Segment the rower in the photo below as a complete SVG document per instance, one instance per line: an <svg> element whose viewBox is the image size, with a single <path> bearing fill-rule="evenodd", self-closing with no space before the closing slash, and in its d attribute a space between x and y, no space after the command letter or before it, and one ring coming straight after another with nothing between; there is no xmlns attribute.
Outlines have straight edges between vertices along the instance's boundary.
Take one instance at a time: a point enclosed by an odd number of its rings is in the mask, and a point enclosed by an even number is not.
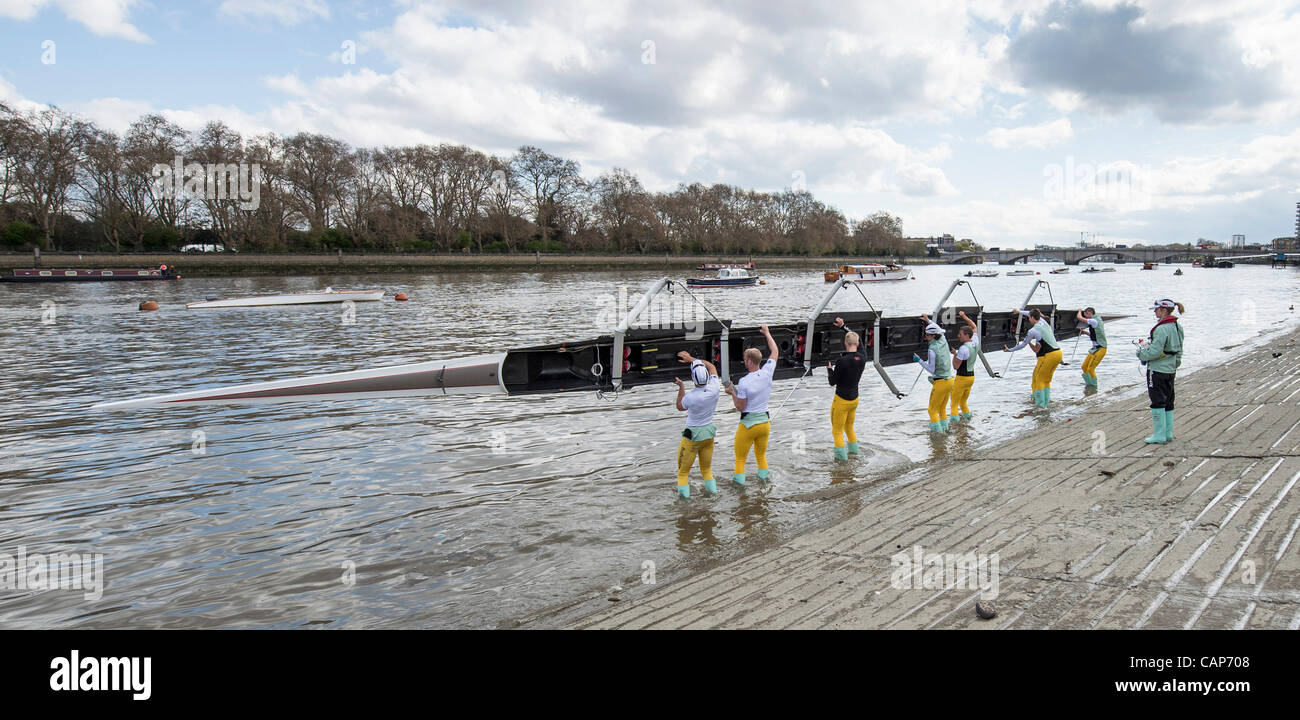
<svg viewBox="0 0 1300 720"><path fill-rule="evenodd" d="M833 452L835 460L847 460L849 455L859 455L859 447L854 428L855 417L859 399L859 382L867 362L865 356L858 350L860 339L858 333L847 331L843 339L844 350L836 362L827 364L828 383L836 388L831 407L831 419L834 448ZM834 322L835 327L847 330L842 318L837 317ZM847 447L844 438L846 433L848 438Z"/></svg>
<svg viewBox="0 0 1300 720"><path fill-rule="evenodd" d="M716 367L708 361L694 358L686 351L680 351L677 356L680 362L689 364L694 387L688 392L681 378L673 378L678 388L675 409L687 412L686 425L677 451L677 487L680 497L690 499L689 473L697 457L706 492L717 493L716 484L711 469L716 430L713 418L721 386Z"/></svg>
<svg viewBox="0 0 1300 720"><path fill-rule="evenodd" d="M951 352L942 327L930 320L928 316L923 314L920 319L925 323L924 338L928 345L927 356L924 360L914 353L913 360L932 376L928 379L932 384L929 406L930 430L935 433L946 433L949 427L947 407L953 389Z"/></svg>
<svg viewBox="0 0 1300 720"><path fill-rule="evenodd" d="M1096 373L1096 368L1105 356L1107 351L1107 340L1102 319L1096 316L1096 311L1092 306L1076 313L1077 321L1088 325L1088 332L1092 341L1092 347L1082 365L1082 372L1085 383L1089 388L1097 388L1098 384Z"/></svg>
<svg viewBox="0 0 1300 720"><path fill-rule="evenodd" d="M975 323L963 312L959 311L958 315L965 323L958 331L958 338L961 344L954 354L952 362L955 374L951 399L951 409L950 416L953 421L970 419L973 415L967 404L974 383L974 362L978 358L981 340Z"/></svg>
<svg viewBox="0 0 1300 720"><path fill-rule="evenodd" d="M1147 367L1147 383L1153 427L1153 434L1143 440L1150 444L1162 444L1173 440L1174 412L1174 383L1176 371L1181 364L1183 349L1184 331L1173 311L1176 307L1180 315L1186 312L1181 303L1166 299L1155 301L1152 307L1157 320L1147 339L1139 344L1136 357Z"/></svg>
<svg viewBox="0 0 1300 720"><path fill-rule="evenodd" d="M1004 345L1004 351L1014 352L1028 345L1033 345L1037 359L1032 378L1033 399L1036 406L1047 407L1050 402L1050 384L1056 368L1062 360L1062 353L1056 341L1050 324L1039 310L1026 311L1018 309L1013 311L1029 318L1034 324L1022 341L1012 349Z"/></svg>
<svg viewBox="0 0 1300 720"><path fill-rule="evenodd" d="M734 408L742 412L734 443L735 461L732 481L742 486L746 484L745 467L749 449L753 446L759 480L766 481L770 475L766 455L770 434L770 418L768 414L768 404L775 372L778 347L767 326L762 324L759 329L767 341L770 357L764 361L760 349L752 348L744 350L743 361L748 372L737 384L726 386L726 392L733 397Z"/></svg>

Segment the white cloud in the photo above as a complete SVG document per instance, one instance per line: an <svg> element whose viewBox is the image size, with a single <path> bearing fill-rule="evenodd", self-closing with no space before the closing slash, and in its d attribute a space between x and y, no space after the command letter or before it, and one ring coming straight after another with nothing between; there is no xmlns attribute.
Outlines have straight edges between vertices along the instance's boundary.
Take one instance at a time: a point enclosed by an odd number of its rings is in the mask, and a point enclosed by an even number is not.
<svg viewBox="0 0 1300 720"><path fill-rule="evenodd" d="M1068 117L1036 125L1023 126L1012 128L996 128L988 132L981 140L1000 149L1045 148L1065 141L1073 137L1073 129Z"/></svg>
<svg viewBox="0 0 1300 720"><path fill-rule="evenodd" d="M128 21L127 17L132 7L138 4L138 0L0 0L0 17L7 17L19 20L31 20L46 6L58 7L66 17L81 24L96 35L120 38L136 42L147 43L152 40Z"/></svg>

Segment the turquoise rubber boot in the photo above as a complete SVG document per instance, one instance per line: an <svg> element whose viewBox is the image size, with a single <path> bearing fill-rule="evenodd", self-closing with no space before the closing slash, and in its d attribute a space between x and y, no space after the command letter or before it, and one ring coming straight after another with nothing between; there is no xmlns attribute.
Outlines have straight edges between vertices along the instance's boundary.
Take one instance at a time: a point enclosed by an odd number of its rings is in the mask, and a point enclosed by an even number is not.
<svg viewBox="0 0 1300 720"><path fill-rule="evenodd" d="M949 415L947 419L948 423L955 423L961 421L961 414L956 412Z"/></svg>
<svg viewBox="0 0 1300 720"><path fill-rule="evenodd" d="M718 492L715 479L710 479L704 482L705 491L711 494L715 494Z"/></svg>
<svg viewBox="0 0 1300 720"><path fill-rule="evenodd" d="M944 433L948 432L950 427L950 419L946 418L942 420L941 419L940 424Z"/></svg>
<svg viewBox="0 0 1300 720"><path fill-rule="evenodd" d="M860 453L859 445L858 441L850 441L847 445L847 451L849 455L859 455Z"/></svg>
<svg viewBox="0 0 1300 720"><path fill-rule="evenodd" d="M973 416L973 411L970 411L961 413L961 417L963 421L970 420Z"/></svg>
<svg viewBox="0 0 1300 720"><path fill-rule="evenodd" d="M1151 413L1153 425L1153 434L1144 439L1144 442L1150 444L1164 444L1166 441L1165 418L1165 411L1162 409L1151 409Z"/></svg>
<svg viewBox="0 0 1300 720"><path fill-rule="evenodd" d="M1165 421L1165 438L1166 442L1171 441L1175 438L1173 437L1174 421L1174 411L1170 410L1164 411Z"/></svg>
<svg viewBox="0 0 1300 720"><path fill-rule="evenodd" d="M833 455L835 460L848 460L848 454L847 447L840 446L842 447L835 447L833 450Z"/></svg>
<svg viewBox="0 0 1300 720"><path fill-rule="evenodd" d="M770 470L766 469L760 469L756 470L759 481L766 482L770 480Z"/></svg>
<svg viewBox="0 0 1300 720"><path fill-rule="evenodd" d="M1033 390L1033 401L1034 405L1038 407L1042 407L1042 390Z"/></svg>
<svg viewBox="0 0 1300 720"><path fill-rule="evenodd" d="M686 499L690 499L690 489L689 485L680 485L676 487L681 498Z"/></svg>
<svg viewBox="0 0 1300 720"><path fill-rule="evenodd" d="M737 473L732 476L731 480L735 483L742 486L746 486L746 477L744 473Z"/></svg>
<svg viewBox="0 0 1300 720"><path fill-rule="evenodd" d="M1050 403L1050 394L1051 388L1049 387L1043 389L1043 407L1048 407Z"/></svg>
<svg viewBox="0 0 1300 720"><path fill-rule="evenodd" d="M930 422L929 427L931 432L937 434L942 434L943 432L942 424L939 422Z"/></svg>

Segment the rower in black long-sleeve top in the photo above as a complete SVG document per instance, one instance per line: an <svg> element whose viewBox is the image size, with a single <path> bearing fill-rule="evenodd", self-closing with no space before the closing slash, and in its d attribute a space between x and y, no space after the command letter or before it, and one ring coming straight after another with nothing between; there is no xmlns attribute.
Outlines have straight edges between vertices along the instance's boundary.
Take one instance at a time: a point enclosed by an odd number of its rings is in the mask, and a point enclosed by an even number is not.
<svg viewBox="0 0 1300 720"><path fill-rule="evenodd" d="M853 428L859 399L859 381L865 369L866 358L859 350L859 334L849 331L844 338L845 350L835 362L827 364L828 382L836 388L831 410L831 417L835 460L846 460L850 454L859 455L859 445ZM836 317L835 327L845 329L843 318ZM848 441L846 446L845 433Z"/></svg>

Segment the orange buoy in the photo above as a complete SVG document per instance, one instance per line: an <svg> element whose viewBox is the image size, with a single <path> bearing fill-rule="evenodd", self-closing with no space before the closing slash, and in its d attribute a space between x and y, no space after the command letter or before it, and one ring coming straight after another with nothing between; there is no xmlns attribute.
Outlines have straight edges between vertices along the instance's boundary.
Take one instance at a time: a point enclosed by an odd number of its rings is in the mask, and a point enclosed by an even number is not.
<svg viewBox="0 0 1300 720"><path fill-rule="evenodd" d="M399 302L408 300L408 296L404 293L398 293L394 294L394 300Z"/></svg>
<svg viewBox="0 0 1300 720"><path fill-rule="evenodd" d="M147 300L148 301L141 302L139 306L139 311L156 311L159 309L159 305L155 301Z"/></svg>

